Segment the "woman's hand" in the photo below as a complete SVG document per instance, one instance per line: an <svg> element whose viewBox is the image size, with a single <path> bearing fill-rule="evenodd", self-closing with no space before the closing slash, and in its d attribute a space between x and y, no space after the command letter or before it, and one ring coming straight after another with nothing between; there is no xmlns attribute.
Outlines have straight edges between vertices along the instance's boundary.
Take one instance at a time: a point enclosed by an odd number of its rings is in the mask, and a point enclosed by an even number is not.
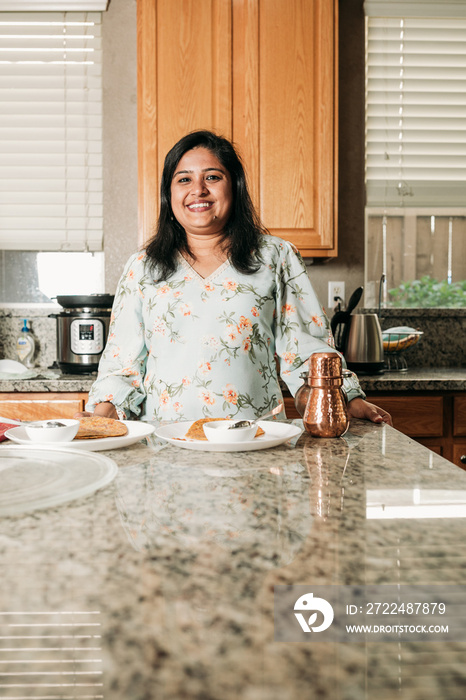
<svg viewBox="0 0 466 700"><path fill-rule="evenodd" d="M347 408L349 417L365 419L375 423L386 423L391 426L393 426L392 419L389 413L377 406L361 398L355 398L349 402Z"/></svg>
<svg viewBox="0 0 466 700"><path fill-rule="evenodd" d="M94 414L86 411L76 413L73 417L76 419L83 417L88 417L93 415L105 417L114 419L118 419L118 415L115 406L110 402L103 402L98 404L97 404L95 409Z"/></svg>

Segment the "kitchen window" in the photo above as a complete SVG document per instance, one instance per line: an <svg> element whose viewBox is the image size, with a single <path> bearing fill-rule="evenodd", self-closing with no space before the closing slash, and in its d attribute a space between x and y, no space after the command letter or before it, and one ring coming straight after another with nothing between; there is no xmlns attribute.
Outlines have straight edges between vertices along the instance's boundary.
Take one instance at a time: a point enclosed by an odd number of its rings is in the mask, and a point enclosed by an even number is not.
<svg viewBox="0 0 466 700"><path fill-rule="evenodd" d="M390 306L466 306L466 2L420 3L370 0L365 3L366 20L366 289L372 302Z"/></svg>
<svg viewBox="0 0 466 700"><path fill-rule="evenodd" d="M89 286L97 293L102 285L103 253L102 113L101 12L56 12L18 13L0 12L0 97L2 104L0 115L0 267L2 274L0 302L41 302L49 300L50 290L39 282L49 274L43 270L69 269L54 294L86 293L84 286ZM15 290L11 279L21 276L24 288ZM89 256L93 257L93 264L89 265Z"/></svg>

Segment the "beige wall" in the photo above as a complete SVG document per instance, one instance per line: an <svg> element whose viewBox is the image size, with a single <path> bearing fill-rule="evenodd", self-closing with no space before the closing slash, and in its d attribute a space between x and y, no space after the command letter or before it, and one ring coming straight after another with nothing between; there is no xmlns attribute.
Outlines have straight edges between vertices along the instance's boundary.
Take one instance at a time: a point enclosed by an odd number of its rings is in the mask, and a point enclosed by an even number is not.
<svg viewBox="0 0 466 700"><path fill-rule="evenodd" d="M327 281L344 281L346 288L346 302L354 288L364 284L364 161L364 25L363 0L339 0L339 163L338 242L338 257L322 265L313 265L310 269L310 276L321 302L327 306Z"/></svg>
<svg viewBox="0 0 466 700"><path fill-rule="evenodd" d="M137 249L137 115L136 90L136 0L112 0L108 10L103 16L104 58L104 222L106 269L106 291L113 294L125 260ZM364 20L361 0L339 0L340 28L339 70L340 74L339 117L339 257L326 263L316 262L309 267L309 273L322 304L327 305L327 281L345 281L347 300L352 290L364 282Z"/></svg>
<svg viewBox="0 0 466 700"><path fill-rule="evenodd" d="M106 293L114 293L124 264L130 255L137 250L137 109L136 24L136 0L111 0L108 11L102 14L103 34L103 139L104 219L105 286Z"/></svg>

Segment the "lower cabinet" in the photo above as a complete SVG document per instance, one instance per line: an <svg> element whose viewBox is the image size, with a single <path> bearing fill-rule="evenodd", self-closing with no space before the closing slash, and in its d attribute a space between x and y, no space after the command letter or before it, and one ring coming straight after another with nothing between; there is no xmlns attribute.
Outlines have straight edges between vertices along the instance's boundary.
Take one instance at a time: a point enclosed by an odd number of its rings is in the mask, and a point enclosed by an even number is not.
<svg viewBox="0 0 466 700"><path fill-rule="evenodd" d="M367 399L371 402L386 410L391 414L395 428L457 465L466 469L466 395L453 392L436 394L419 392L415 394L383 394L367 392Z"/></svg>
<svg viewBox="0 0 466 700"><path fill-rule="evenodd" d="M413 394L401 394L393 393L385 394L367 392L367 400L377 405L390 413L395 428L458 466L466 469L466 394L455 392L445 393L417 392ZM294 405L293 397L285 396L285 410L288 418L300 417Z"/></svg>
<svg viewBox="0 0 466 700"><path fill-rule="evenodd" d="M83 411L89 394L72 392L63 393L15 393L0 393L0 414L2 417L25 421L58 418L72 418L76 412Z"/></svg>

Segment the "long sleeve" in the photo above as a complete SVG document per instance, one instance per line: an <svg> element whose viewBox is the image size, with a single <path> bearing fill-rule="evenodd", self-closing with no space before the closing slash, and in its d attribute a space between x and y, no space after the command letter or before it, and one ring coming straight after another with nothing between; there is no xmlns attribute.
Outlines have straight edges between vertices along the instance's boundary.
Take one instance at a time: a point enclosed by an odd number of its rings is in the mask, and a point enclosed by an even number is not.
<svg viewBox="0 0 466 700"><path fill-rule="evenodd" d="M109 401L128 416L132 414L139 415L141 409L140 404L145 400L144 380L146 359L148 354L145 339L145 332L142 312L143 286L144 275L143 266L143 254L135 254L128 261L119 282L113 306L107 343L99 364L98 375L90 391L87 410L93 411L97 403Z"/></svg>
<svg viewBox="0 0 466 700"><path fill-rule="evenodd" d="M289 243L282 241L280 263L276 270L276 324L275 335L276 351L280 364L280 374L293 396L302 383L300 375L307 367L307 360L314 352L336 352L328 318L317 297L310 281L303 261L297 250ZM349 401L357 397L366 398L354 373L343 382Z"/></svg>

